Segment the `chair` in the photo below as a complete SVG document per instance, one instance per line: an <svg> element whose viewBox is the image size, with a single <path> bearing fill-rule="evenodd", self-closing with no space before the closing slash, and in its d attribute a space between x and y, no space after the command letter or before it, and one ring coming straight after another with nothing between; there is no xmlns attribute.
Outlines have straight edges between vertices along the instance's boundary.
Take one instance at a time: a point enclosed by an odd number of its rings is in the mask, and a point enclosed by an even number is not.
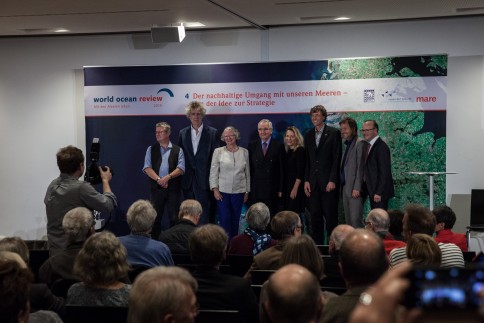
<svg viewBox="0 0 484 323"><path fill-rule="evenodd" d="M136 266L132 266L132 269L129 271L128 276L131 283L134 283L135 280L138 275L142 273L142 272L151 268L153 268L149 266L137 265Z"/></svg>
<svg viewBox="0 0 484 323"><path fill-rule="evenodd" d="M241 255L233 255L229 254L226 259L224 263L224 264L228 264L230 267L230 273L237 276L242 277L246 274L250 267L253 261L253 256Z"/></svg>
<svg viewBox="0 0 484 323"><path fill-rule="evenodd" d="M320 251L321 255L329 255L329 245L317 245L318 250Z"/></svg>
<svg viewBox="0 0 484 323"><path fill-rule="evenodd" d="M35 278L35 281L38 282L38 274L39 270L42 265L49 257L49 250L43 249L31 249L33 250L29 250L29 266L33 273Z"/></svg>
<svg viewBox="0 0 484 323"><path fill-rule="evenodd" d="M466 251L468 252L463 252L463 257L465 262L468 263L473 262L474 257L476 256L476 252L474 251Z"/></svg>
<svg viewBox="0 0 484 323"><path fill-rule="evenodd" d="M172 258L174 262L175 265L184 264L191 264L193 263L189 254L172 254Z"/></svg>
<svg viewBox="0 0 484 323"><path fill-rule="evenodd" d="M107 323L126 323L127 319L128 311L128 307L100 306L89 306L69 305L65 305L65 316L64 323Z"/></svg>
<svg viewBox="0 0 484 323"><path fill-rule="evenodd" d="M276 272L273 270L253 270L251 271L252 279L252 284L257 285L261 285L266 281L267 281L272 274Z"/></svg>
<svg viewBox="0 0 484 323"><path fill-rule="evenodd" d="M200 311L198 315L195 319L195 323L229 323L227 322L234 323L244 323L245 321L239 314L238 310L209 310L205 309Z"/></svg>
<svg viewBox="0 0 484 323"><path fill-rule="evenodd" d="M53 294L59 297L66 298L67 296L68 289L74 284L79 282L78 280L68 279L61 278L61 279L56 280L52 285L51 290Z"/></svg>

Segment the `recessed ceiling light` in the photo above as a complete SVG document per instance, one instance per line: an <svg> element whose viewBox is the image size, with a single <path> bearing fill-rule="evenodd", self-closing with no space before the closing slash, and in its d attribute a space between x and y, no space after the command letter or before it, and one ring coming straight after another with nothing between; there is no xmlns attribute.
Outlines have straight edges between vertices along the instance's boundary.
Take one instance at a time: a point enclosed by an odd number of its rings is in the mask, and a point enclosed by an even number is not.
<svg viewBox="0 0 484 323"><path fill-rule="evenodd" d="M339 17L334 19L335 21L344 20L349 20L352 18L346 17Z"/></svg>
<svg viewBox="0 0 484 323"><path fill-rule="evenodd" d="M198 22L185 22L182 24L186 27L190 27L188 28L193 27L191 28L196 27L204 27L206 26L202 23Z"/></svg>
<svg viewBox="0 0 484 323"><path fill-rule="evenodd" d="M62 28L57 28L59 29L55 29L54 32L59 33L69 32L69 30Z"/></svg>

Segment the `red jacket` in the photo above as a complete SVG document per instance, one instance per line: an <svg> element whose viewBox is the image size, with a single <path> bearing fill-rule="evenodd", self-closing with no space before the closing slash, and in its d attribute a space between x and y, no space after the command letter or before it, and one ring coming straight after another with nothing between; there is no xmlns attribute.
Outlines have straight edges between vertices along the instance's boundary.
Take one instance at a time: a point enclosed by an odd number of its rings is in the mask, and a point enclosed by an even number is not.
<svg viewBox="0 0 484 323"><path fill-rule="evenodd" d="M458 246L462 251L466 252L468 251L467 240L465 234L458 234L451 231L451 229L444 229L437 232L437 236L435 237L435 241L438 243L452 243Z"/></svg>

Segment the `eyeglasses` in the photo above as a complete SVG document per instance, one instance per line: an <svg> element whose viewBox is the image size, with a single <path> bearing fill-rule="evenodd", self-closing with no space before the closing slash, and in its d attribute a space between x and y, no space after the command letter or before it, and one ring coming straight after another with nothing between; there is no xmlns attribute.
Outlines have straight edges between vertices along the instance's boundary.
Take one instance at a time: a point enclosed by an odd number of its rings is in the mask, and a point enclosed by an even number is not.
<svg viewBox="0 0 484 323"><path fill-rule="evenodd" d="M375 129L376 128L371 128L369 129L362 129L361 132L365 133L371 131Z"/></svg>
<svg viewBox="0 0 484 323"><path fill-rule="evenodd" d="M363 221L363 223L365 227L368 226L372 225L373 224L369 221Z"/></svg>

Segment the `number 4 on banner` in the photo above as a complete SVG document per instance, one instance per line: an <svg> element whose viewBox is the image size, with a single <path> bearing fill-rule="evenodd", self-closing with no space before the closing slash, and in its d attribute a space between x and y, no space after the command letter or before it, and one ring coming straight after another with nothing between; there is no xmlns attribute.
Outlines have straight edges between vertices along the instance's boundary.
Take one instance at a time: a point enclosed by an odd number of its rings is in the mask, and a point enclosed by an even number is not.
<svg viewBox="0 0 484 323"><path fill-rule="evenodd" d="M185 96L186 99L189 99L189 95L188 92Z"/></svg>

